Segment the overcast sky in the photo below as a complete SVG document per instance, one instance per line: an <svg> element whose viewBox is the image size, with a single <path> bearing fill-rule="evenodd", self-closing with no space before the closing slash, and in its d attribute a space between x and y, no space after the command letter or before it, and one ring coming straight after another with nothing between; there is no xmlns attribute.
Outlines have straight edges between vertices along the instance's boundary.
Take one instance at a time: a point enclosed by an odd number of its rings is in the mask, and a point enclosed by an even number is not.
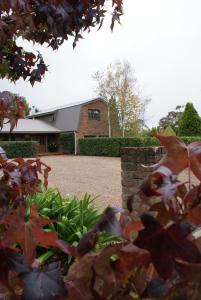
<svg viewBox="0 0 201 300"><path fill-rule="evenodd" d="M26 97L29 102L41 109L89 99L95 96L94 91L95 84L91 78L91 74L98 70L104 70L108 64L118 59L128 59L135 70L135 75L144 96L152 99L147 111L146 117L149 126L157 125L158 120L176 107L189 101L193 102L197 110L201 113L201 16L201 0L124 0L124 8L125 14L122 18L122 26L116 25L113 34L110 30L108 20L99 32L93 31L78 43L76 49L72 49L72 41L66 42L57 52L45 47L34 47L40 50L49 66L49 70L41 84L37 83L32 89L30 83L19 80L15 85L6 80L0 80L0 91L8 90ZM33 46L26 43L26 49L33 50Z"/></svg>

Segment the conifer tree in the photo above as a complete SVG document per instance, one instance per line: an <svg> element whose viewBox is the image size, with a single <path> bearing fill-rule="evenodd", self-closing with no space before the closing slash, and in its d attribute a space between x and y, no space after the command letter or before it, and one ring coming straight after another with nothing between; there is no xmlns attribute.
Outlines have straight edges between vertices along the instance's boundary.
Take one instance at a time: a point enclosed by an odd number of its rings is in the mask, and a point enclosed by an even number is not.
<svg viewBox="0 0 201 300"><path fill-rule="evenodd" d="M182 136L201 136L201 119L198 113L194 107L193 104L188 102L185 107L185 109L181 117L179 124L179 135Z"/></svg>

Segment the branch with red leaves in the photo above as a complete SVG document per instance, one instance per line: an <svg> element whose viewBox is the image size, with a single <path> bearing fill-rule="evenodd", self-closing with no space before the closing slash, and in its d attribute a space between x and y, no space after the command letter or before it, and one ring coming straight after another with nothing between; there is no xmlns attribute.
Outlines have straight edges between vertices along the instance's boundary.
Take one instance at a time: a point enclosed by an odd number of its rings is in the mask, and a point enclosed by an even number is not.
<svg viewBox="0 0 201 300"><path fill-rule="evenodd" d="M25 111L26 107L24 102L18 97L9 92L5 91L4 92L0 92L0 130L2 129L4 124L6 123L10 123L10 131L12 131L17 124L18 120L25 117Z"/></svg>
<svg viewBox="0 0 201 300"><path fill-rule="evenodd" d="M97 26L100 30L107 11L106 0L39 0L0 0L0 78L6 77L10 80L14 82L20 78L28 79L32 85L36 82L40 82L42 78L47 70L46 66L41 55L27 52L21 47L17 46L16 39L18 37L43 45L45 43L54 50L58 49L70 36L74 37L73 47L75 47L77 42L81 39L84 32L85 31ZM123 0L111 0L111 6L113 6L111 29L113 29L115 22L120 22L120 17L123 12Z"/></svg>

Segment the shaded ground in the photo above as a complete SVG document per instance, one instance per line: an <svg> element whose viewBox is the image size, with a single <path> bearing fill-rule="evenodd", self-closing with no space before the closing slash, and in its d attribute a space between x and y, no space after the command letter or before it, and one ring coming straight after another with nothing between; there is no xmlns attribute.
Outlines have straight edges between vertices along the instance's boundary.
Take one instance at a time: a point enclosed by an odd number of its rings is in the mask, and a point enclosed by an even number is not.
<svg viewBox="0 0 201 300"><path fill-rule="evenodd" d="M67 194L76 195L80 198L86 192L94 196L99 196L97 199L97 203L100 207L104 207L109 204L121 207L121 167L120 158L101 157L79 156L58 155L56 156L51 156L41 157L41 160L48 164L53 169L50 173L49 182L49 187L56 187L65 195Z"/></svg>

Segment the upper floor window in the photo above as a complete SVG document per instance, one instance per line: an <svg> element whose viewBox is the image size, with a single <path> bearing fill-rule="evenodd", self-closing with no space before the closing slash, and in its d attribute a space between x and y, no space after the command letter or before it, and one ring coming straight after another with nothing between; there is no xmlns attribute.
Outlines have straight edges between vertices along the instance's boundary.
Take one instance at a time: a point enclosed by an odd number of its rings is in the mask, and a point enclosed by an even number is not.
<svg viewBox="0 0 201 300"><path fill-rule="evenodd" d="M96 109L88 109L88 119L100 120L100 110Z"/></svg>

